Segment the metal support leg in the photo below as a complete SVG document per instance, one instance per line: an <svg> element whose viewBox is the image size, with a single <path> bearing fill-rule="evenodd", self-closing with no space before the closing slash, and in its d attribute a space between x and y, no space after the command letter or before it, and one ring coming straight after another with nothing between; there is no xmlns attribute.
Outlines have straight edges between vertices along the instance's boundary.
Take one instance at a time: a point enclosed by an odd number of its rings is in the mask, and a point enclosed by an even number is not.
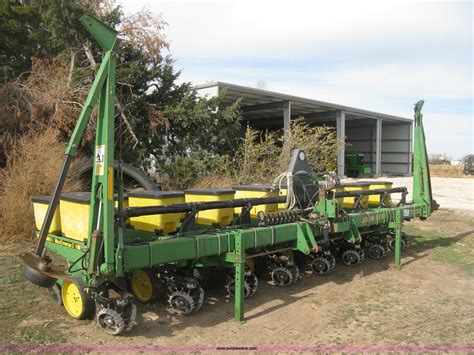
<svg viewBox="0 0 474 355"><path fill-rule="evenodd" d="M236 256L234 266L235 264L235 321L241 324L244 320L244 292L245 270L245 258L244 249L242 243L242 236L240 232L235 235L235 252Z"/></svg>
<svg viewBox="0 0 474 355"><path fill-rule="evenodd" d="M401 267L401 238L402 218L402 213L400 208L399 207L396 211L396 218L395 239L395 263L397 267Z"/></svg>
<svg viewBox="0 0 474 355"><path fill-rule="evenodd" d="M345 135L346 137L345 130L345 112L341 110L336 112L337 137L340 146L337 153L337 173L339 177L345 177Z"/></svg>
<svg viewBox="0 0 474 355"><path fill-rule="evenodd" d="M284 132L284 136L283 143L285 154L289 159L291 155L290 149L289 149L291 145L290 143L291 137L291 102L289 101L284 101L283 104L283 114Z"/></svg>
<svg viewBox="0 0 474 355"><path fill-rule="evenodd" d="M382 154L382 120L381 118L377 118L376 125L376 158L375 171L375 175L376 177L380 177L382 172L381 166Z"/></svg>

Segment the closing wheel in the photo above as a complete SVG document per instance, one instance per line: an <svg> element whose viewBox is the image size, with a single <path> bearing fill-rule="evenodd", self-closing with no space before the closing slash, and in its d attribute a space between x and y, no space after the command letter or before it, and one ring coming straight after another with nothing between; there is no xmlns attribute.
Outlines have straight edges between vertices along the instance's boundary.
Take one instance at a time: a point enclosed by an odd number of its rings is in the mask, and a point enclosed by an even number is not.
<svg viewBox="0 0 474 355"><path fill-rule="evenodd" d="M250 290L249 293L248 297L251 297L255 295L257 291L258 287L258 279L256 275L252 272L251 273L250 271L245 273L245 284L248 284Z"/></svg>
<svg viewBox="0 0 474 355"><path fill-rule="evenodd" d="M406 234L402 232L401 237L401 248L402 250L408 248L410 246L410 242L407 235Z"/></svg>
<svg viewBox="0 0 474 355"><path fill-rule="evenodd" d="M331 261L324 257L317 257L311 262L311 266L314 272L319 275L323 275L326 274L331 271Z"/></svg>
<svg viewBox="0 0 474 355"><path fill-rule="evenodd" d="M282 287L287 287L292 284L294 280L294 276L290 268L284 267L277 267L273 269L271 273L271 277L275 285L275 286Z"/></svg>
<svg viewBox="0 0 474 355"><path fill-rule="evenodd" d="M84 283L79 279L73 279L64 281L63 285L61 289L61 296L64 307L70 316L76 319L84 319L90 316L93 310L93 306L94 304L86 292Z"/></svg>
<svg viewBox="0 0 474 355"><path fill-rule="evenodd" d="M395 232L392 232L387 235L387 237L388 247L390 251L394 251L395 249L395 243L396 239ZM407 233L402 232L400 242L402 251L404 249L405 249L410 246L410 243L407 235L405 234Z"/></svg>
<svg viewBox="0 0 474 355"><path fill-rule="evenodd" d="M197 288L190 290L189 293L193 299L193 300L195 304L193 311L194 312L196 312L200 310L204 302L204 291L201 287L197 287Z"/></svg>
<svg viewBox="0 0 474 355"><path fill-rule="evenodd" d="M359 252L353 249L348 249L343 252L342 256L342 260L345 265L350 266L354 266L360 263L361 261L361 257Z"/></svg>
<svg viewBox="0 0 474 355"><path fill-rule="evenodd" d="M356 245L355 247L355 251L359 254L360 259L359 263L361 263L365 258L365 254L364 250L360 245Z"/></svg>
<svg viewBox="0 0 474 355"><path fill-rule="evenodd" d="M174 291L169 295L168 303L171 309L176 313L182 315L188 315L192 313L195 309L195 303L193 297L189 293L182 291Z"/></svg>
<svg viewBox="0 0 474 355"><path fill-rule="evenodd" d="M133 303L131 303L128 308L128 312L127 313L125 330L128 331L130 331L136 323L137 308L135 304Z"/></svg>
<svg viewBox="0 0 474 355"><path fill-rule="evenodd" d="M156 277L152 271L148 269L144 269L142 270L138 270L134 272L129 281L130 287L132 293L139 302L143 303L147 303L155 301L158 297L158 293L156 285L157 283Z"/></svg>
<svg viewBox="0 0 474 355"><path fill-rule="evenodd" d="M384 247L380 244L372 244L368 249L368 254L370 258L375 259L379 259L386 255L386 251Z"/></svg>
<svg viewBox="0 0 474 355"><path fill-rule="evenodd" d="M330 253L326 255L328 262L329 260L330 266L330 271L333 271L335 269L336 263L336 258Z"/></svg>
<svg viewBox="0 0 474 355"><path fill-rule="evenodd" d="M293 282L296 282L299 278L300 274L299 269L297 265L294 265L290 266L290 269L293 275Z"/></svg>
<svg viewBox="0 0 474 355"><path fill-rule="evenodd" d="M244 283L244 298L246 299L254 295L256 291L256 287L254 293L251 286L247 280L245 280ZM235 281L236 280L232 279L226 284L226 290L228 294L231 298L235 296ZM257 282L256 286L257 285L258 285L258 280Z"/></svg>
<svg viewBox="0 0 474 355"><path fill-rule="evenodd" d="M100 328L109 334L114 335L118 335L125 330L125 322L121 314L115 310L110 308L104 308L99 311L97 318L97 322Z"/></svg>

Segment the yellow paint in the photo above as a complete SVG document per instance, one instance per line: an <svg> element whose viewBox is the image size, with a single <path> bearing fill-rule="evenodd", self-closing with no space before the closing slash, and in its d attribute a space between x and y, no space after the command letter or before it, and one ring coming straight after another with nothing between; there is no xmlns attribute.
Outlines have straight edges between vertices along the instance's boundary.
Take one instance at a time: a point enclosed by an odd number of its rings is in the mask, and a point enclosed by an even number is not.
<svg viewBox="0 0 474 355"><path fill-rule="evenodd" d="M133 227L138 230L153 232L157 230L162 230L165 235L176 231L179 225L181 214L157 214L159 215L154 215L134 217L130 218L130 222ZM128 205L131 207L137 207L156 206L183 203L184 201L184 197L155 198L151 197L141 197L129 196L128 201Z"/></svg>
<svg viewBox="0 0 474 355"><path fill-rule="evenodd" d="M39 202L33 202L34 215L36 228L37 230L41 230L46 214L48 208L48 204ZM60 234L61 230L60 210L58 206L54 214L52 222L48 233L53 234Z"/></svg>
<svg viewBox="0 0 474 355"><path fill-rule="evenodd" d="M123 197L123 208L125 208L129 206L128 198L125 194ZM118 208L118 194L115 194L114 208ZM130 218L127 218L125 222L128 225L130 225Z"/></svg>
<svg viewBox="0 0 474 355"><path fill-rule="evenodd" d="M234 208L230 208L214 209L210 210L200 211L197 215L197 223L204 225L212 225L216 224L222 226L230 225L233 219ZM195 202L211 202L228 200L233 199L235 194L233 193L219 195L207 194L199 194L185 193L185 199L186 203Z"/></svg>
<svg viewBox="0 0 474 355"><path fill-rule="evenodd" d="M286 196L287 194L287 189L285 188L281 188L279 192L279 196ZM284 210L285 208L285 204L286 204L284 201L283 203L279 203L278 206L278 210Z"/></svg>
<svg viewBox="0 0 474 355"><path fill-rule="evenodd" d="M370 183L370 187L369 185L370 190L379 189L391 189L393 185L393 182L377 181L379 182L375 181ZM380 202L381 195L370 195L368 199L368 202L369 206L378 206ZM386 196L385 203L388 203L387 204L391 203L391 196L390 194Z"/></svg>
<svg viewBox="0 0 474 355"><path fill-rule="evenodd" d="M123 206L124 208L129 206L128 199L129 198L124 196L123 202ZM118 199L117 197L115 198L114 207L117 208L118 208Z"/></svg>
<svg viewBox="0 0 474 355"><path fill-rule="evenodd" d="M235 193L235 199L248 198L261 198L274 197L278 197L278 191L255 191L247 190L243 187L244 188L235 188L236 192ZM268 204L264 205L259 205L252 208L249 215L253 218L257 217L257 213L261 211L265 213L277 211L279 205L275 204ZM240 215L242 208L241 207L233 209L235 214Z"/></svg>
<svg viewBox="0 0 474 355"><path fill-rule="evenodd" d="M62 299L64 307L66 310L72 317L77 319L81 317L85 303L82 297L79 289L76 284L70 281L64 281L61 290Z"/></svg>
<svg viewBox="0 0 474 355"><path fill-rule="evenodd" d="M365 187L365 185L357 186L343 186L336 189L336 192L349 191L362 191L369 190L369 186L368 183ZM343 208L353 208L355 203L356 198L354 197L345 197L343 198L338 198L337 200L341 203ZM368 196L364 196L361 201L361 206L366 207L368 206Z"/></svg>
<svg viewBox="0 0 474 355"><path fill-rule="evenodd" d="M90 216L90 203L85 203L85 201L71 201L61 198L59 203L60 217L62 229L62 235L68 238L76 240L81 242L88 238L88 231ZM124 199L124 206L128 206L127 199ZM118 207L118 202L115 200L115 207Z"/></svg>
<svg viewBox="0 0 474 355"><path fill-rule="evenodd" d="M60 213L62 229L62 233L65 237L76 240L81 241L88 238L88 229L90 217L90 204L84 204L62 200L60 200Z"/></svg>
<svg viewBox="0 0 474 355"><path fill-rule="evenodd" d="M138 301L145 303L150 301L153 295L153 282L148 273L143 270L139 270L134 273L130 279L130 284L132 293L136 297Z"/></svg>

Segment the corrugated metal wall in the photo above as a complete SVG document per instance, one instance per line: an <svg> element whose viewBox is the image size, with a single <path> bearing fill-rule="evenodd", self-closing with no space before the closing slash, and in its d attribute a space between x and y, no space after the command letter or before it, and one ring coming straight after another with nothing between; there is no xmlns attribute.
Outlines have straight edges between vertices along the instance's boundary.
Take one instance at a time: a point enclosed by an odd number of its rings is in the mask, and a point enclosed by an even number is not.
<svg viewBox="0 0 474 355"><path fill-rule="evenodd" d="M368 126L358 127L350 127L346 126L346 143L351 144L346 148L346 152L355 152L364 154L364 162L367 164L372 164L373 171L375 171L375 125L372 127Z"/></svg>
<svg viewBox="0 0 474 355"><path fill-rule="evenodd" d="M389 125L382 126L382 173L402 174L405 175L411 174L411 146L412 134L411 125L406 124L402 125L395 125L387 126Z"/></svg>
<svg viewBox="0 0 474 355"><path fill-rule="evenodd" d="M412 128L412 124L406 124L388 125L388 123L382 124L382 139L381 170L383 174L406 175L411 175ZM376 149L376 138L375 121L373 126L364 125L360 127L346 126L346 142L351 145L345 151L352 152L356 152L364 154L364 162L371 165L375 173Z"/></svg>

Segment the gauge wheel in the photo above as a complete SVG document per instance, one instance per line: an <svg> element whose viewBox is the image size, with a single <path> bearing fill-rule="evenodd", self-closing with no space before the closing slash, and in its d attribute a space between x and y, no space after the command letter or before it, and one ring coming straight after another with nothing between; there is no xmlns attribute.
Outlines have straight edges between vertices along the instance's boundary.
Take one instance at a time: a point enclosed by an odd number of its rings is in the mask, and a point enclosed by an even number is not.
<svg viewBox="0 0 474 355"><path fill-rule="evenodd" d="M129 279L130 289L136 300L142 303L150 303L155 301L158 297L158 288L157 286L158 282L157 277L153 271L149 269L142 269L134 272Z"/></svg>
<svg viewBox="0 0 474 355"><path fill-rule="evenodd" d="M85 319L91 316L94 309L94 303L87 293L85 285L81 279L73 279L68 280L64 281L61 290L61 297L63 305L66 310L70 316L76 319Z"/></svg>

